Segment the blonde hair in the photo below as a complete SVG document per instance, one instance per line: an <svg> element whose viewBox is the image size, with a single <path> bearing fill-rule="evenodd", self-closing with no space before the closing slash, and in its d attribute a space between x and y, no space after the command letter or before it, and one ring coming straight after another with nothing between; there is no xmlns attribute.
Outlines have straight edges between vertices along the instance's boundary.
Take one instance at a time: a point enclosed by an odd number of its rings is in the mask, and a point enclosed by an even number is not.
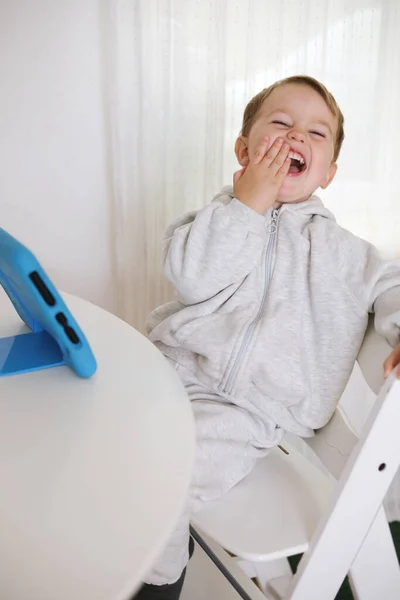
<svg viewBox="0 0 400 600"><path fill-rule="evenodd" d="M244 112L241 135L248 136L251 128L255 121L258 113L263 103L277 87L288 84L304 85L310 87L320 95L324 100L337 122L336 136L334 142L334 150L333 163L337 160L341 149L344 138L344 117L333 95L327 89L324 85L317 80L309 76L301 75L289 77L281 80L264 89L251 99L247 105Z"/></svg>

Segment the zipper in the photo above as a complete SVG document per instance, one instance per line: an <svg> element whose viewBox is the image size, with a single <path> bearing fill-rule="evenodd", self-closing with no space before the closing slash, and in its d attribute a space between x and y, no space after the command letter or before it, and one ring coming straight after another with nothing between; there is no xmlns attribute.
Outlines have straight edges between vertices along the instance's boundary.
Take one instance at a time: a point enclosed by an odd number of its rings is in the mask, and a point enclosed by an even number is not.
<svg viewBox="0 0 400 600"><path fill-rule="evenodd" d="M276 244L279 214L279 209L273 209L271 216L271 221L269 227L270 235L266 251L265 268L265 281L263 294L260 306L256 316L248 327L237 355L226 381L224 392L230 394L234 386L243 357L247 350L256 327L260 321L265 311L268 289L272 274L272 266L274 255L274 251Z"/></svg>

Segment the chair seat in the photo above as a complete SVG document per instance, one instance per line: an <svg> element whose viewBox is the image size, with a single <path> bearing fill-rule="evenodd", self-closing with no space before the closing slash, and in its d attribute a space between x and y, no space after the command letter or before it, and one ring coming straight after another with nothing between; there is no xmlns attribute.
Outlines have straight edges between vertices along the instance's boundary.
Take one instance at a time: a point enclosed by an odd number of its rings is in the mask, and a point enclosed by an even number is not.
<svg viewBox="0 0 400 600"><path fill-rule="evenodd" d="M265 458L260 459L251 473L220 499L209 503L194 517L193 524L227 550L240 558L251 561L262 561L273 560L304 552L308 547L310 539L333 491L334 483L299 452L285 443L284 447L288 455L276 446Z"/></svg>

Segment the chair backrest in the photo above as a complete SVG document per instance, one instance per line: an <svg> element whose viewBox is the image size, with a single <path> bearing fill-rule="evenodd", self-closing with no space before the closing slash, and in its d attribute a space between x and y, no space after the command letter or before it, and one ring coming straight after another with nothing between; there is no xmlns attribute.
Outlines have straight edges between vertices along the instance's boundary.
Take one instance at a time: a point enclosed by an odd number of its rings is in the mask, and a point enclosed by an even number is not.
<svg viewBox="0 0 400 600"><path fill-rule="evenodd" d="M393 373L381 388L377 399L359 438L352 429L343 412L338 408L329 424L307 443L333 476L338 480L329 508L319 524L306 553L293 580L287 597L293 600L319 600L333 597L350 568L372 525L400 463L400 382ZM375 393L383 379L382 372L382 362L390 351L390 347L369 327L358 360L365 379Z"/></svg>

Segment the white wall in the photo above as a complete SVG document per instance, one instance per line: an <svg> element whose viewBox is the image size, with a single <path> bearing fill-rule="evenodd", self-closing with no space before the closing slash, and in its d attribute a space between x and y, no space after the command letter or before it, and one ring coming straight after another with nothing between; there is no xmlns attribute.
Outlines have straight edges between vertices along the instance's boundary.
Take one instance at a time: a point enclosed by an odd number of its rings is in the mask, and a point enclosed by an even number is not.
<svg viewBox="0 0 400 600"><path fill-rule="evenodd" d="M110 188L107 170L105 113L101 66L102 62L100 0L0 0L0 226L25 242L35 253L59 287L112 310L109 210L110 206Z"/></svg>

